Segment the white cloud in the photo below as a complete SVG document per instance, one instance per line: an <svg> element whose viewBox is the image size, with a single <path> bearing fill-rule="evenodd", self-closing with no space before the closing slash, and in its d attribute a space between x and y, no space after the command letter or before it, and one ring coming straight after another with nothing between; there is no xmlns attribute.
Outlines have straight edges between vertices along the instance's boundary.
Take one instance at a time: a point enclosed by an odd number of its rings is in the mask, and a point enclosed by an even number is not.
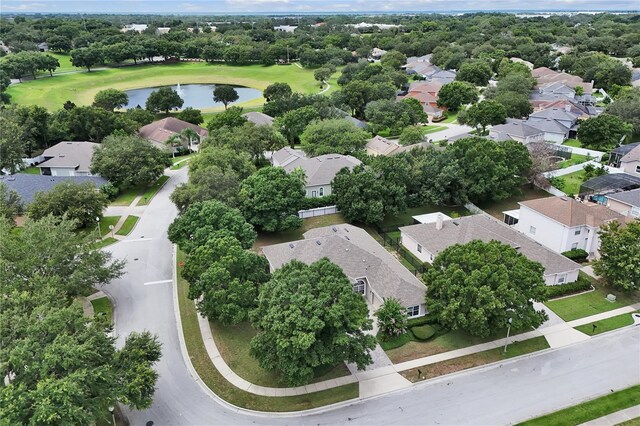
<svg viewBox="0 0 640 426"><path fill-rule="evenodd" d="M17 2L21 4L14 5L10 4L6 4L6 3L1 6L2 9L13 11L34 11L41 10L47 6L43 3L27 3Z"/></svg>

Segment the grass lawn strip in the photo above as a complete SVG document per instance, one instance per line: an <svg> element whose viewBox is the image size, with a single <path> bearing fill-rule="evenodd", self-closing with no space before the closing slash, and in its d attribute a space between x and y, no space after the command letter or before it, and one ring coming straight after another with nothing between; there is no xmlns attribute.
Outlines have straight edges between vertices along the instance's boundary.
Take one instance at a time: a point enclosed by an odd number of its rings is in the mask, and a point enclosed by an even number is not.
<svg viewBox="0 0 640 426"><path fill-rule="evenodd" d="M18 173L23 174L27 174L40 175L40 169L37 167L33 166L29 166L29 167L23 169Z"/></svg>
<svg viewBox="0 0 640 426"><path fill-rule="evenodd" d="M254 410L272 412L297 411L315 408L351 399L357 398L359 394L358 383L351 384L310 394L290 397L268 397L260 396L246 392L230 384L218 371L213 365L206 351L199 328L196 308L192 300L187 297L188 289L188 284L180 275L180 268L178 268L178 300L184 337L190 359L193 366L202 380L216 395L232 404L240 407ZM185 254L179 251L177 261L185 261Z"/></svg>
<svg viewBox="0 0 640 426"><path fill-rule="evenodd" d="M160 64L131 66L94 71L59 75L49 78L43 78L11 86L8 91L15 103L22 105L37 104L51 110L59 110L67 99L79 105L90 105L96 93L107 88L123 90L179 84L231 84L264 90L269 84L277 82L287 82L295 92L310 93L319 93L319 87L313 76L313 70L300 68L294 65L286 66L275 65L271 66L254 65L238 66L219 64L208 64L204 62L182 62L174 64ZM263 97L236 104L249 107L264 104ZM205 108L206 111L223 110L219 108ZM338 86L330 80L332 87L329 93Z"/></svg>
<svg viewBox="0 0 640 426"><path fill-rule="evenodd" d="M568 167L584 163L593 159L589 156L572 153L570 159L565 160L558 163L557 164L557 168L559 169L568 168Z"/></svg>
<svg viewBox="0 0 640 426"><path fill-rule="evenodd" d="M640 384L632 387L612 393L596 399L543 416L519 424L518 426L545 426L549 425L560 426L572 426L596 419L621 410L632 407L638 404L640 400Z"/></svg>
<svg viewBox="0 0 640 426"><path fill-rule="evenodd" d="M106 296L101 298L90 300L93 307L95 316L105 315L110 324L112 320L112 309L110 300Z"/></svg>
<svg viewBox="0 0 640 426"><path fill-rule="evenodd" d="M148 205L160 189L166 182L169 178L169 176L163 175L150 187L149 186L143 194L141 198L137 205Z"/></svg>
<svg viewBox="0 0 640 426"><path fill-rule="evenodd" d="M280 377L278 373L263 369L255 358L250 355L250 341L258 333L249 322L244 322L237 325L226 326L214 321L210 321L210 326L215 339L216 345L222 357L232 370L242 378L254 384L269 387L284 387L288 386L280 383ZM311 383L351 375L345 364L335 366L324 369L319 369L318 374Z"/></svg>
<svg viewBox="0 0 640 426"><path fill-rule="evenodd" d="M579 148L583 147L580 141L576 139L567 139L562 145Z"/></svg>
<svg viewBox="0 0 640 426"><path fill-rule="evenodd" d="M115 206L129 206L138 195L142 189L141 187L132 187L120 192L116 198L110 202L110 205Z"/></svg>
<svg viewBox="0 0 640 426"><path fill-rule="evenodd" d="M566 297L546 302L545 305L559 316L565 321L570 321L609 311L630 305L638 302L640 298L637 294L632 294L623 292L604 286L600 283L594 282L595 291L583 293L574 296ZM608 294L613 294L617 297L615 302L611 302L606 298Z"/></svg>
<svg viewBox="0 0 640 426"><path fill-rule="evenodd" d="M582 325L574 328L577 330L590 336L596 335L634 324L632 313L627 313L591 323ZM594 332L593 325L597 325Z"/></svg>
<svg viewBox="0 0 640 426"><path fill-rule="evenodd" d="M118 235L122 235L124 236L129 235L137 223L139 219L139 217L134 215L129 215L125 220L122 226L116 233Z"/></svg>
<svg viewBox="0 0 640 426"><path fill-rule="evenodd" d="M92 244L92 248L95 250L103 248L108 246L114 243L118 242L118 240L114 238L110 237L107 237L99 242Z"/></svg>
<svg viewBox="0 0 640 426"><path fill-rule="evenodd" d="M109 227L110 226L115 226L118 221L120 220L121 216L104 216L100 221L100 230L101 236L105 236L109 234L111 231ZM95 232L94 235L95 237Z"/></svg>
<svg viewBox="0 0 640 426"><path fill-rule="evenodd" d="M565 181L561 188L557 188L559 189L567 194L578 194L581 186L585 179L586 172L583 170L578 171L557 177Z"/></svg>
<svg viewBox="0 0 640 426"><path fill-rule="evenodd" d="M503 351L502 347L497 348L431 364L401 372L401 374L411 382L416 382L429 379L475 367L538 351L549 348L549 346L544 336L534 338L509 344L506 355Z"/></svg>

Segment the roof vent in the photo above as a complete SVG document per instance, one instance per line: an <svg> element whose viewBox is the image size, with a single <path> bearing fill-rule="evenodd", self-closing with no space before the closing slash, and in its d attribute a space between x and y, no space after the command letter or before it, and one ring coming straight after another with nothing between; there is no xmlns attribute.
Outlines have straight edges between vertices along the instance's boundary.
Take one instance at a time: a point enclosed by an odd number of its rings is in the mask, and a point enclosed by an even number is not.
<svg viewBox="0 0 640 426"><path fill-rule="evenodd" d="M332 230L335 232L337 232L337 228L336 227L332 227Z"/></svg>
<svg viewBox="0 0 640 426"><path fill-rule="evenodd" d="M317 240L316 243L317 245L321 245L321 241L319 240Z"/></svg>
<svg viewBox="0 0 640 426"><path fill-rule="evenodd" d="M346 241L347 240L350 240L349 236L345 236Z"/></svg>
<svg viewBox="0 0 640 426"><path fill-rule="evenodd" d="M568 201L568 198L563 196L562 198L561 196L561 200L564 201Z"/></svg>
<svg viewBox="0 0 640 426"><path fill-rule="evenodd" d="M12 176L8 178L8 181L14 181L17 179L13 176Z"/></svg>
<svg viewBox="0 0 640 426"><path fill-rule="evenodd" d="M344 230L347 232L349 232L349 229L345 227Z"/></svg>
<svg viewBox="0 0 640 426"><path fill-rule="evenodd" d="M454 221L452 222L455 226L459 226L459 222L458 221Z"/></svg>
<svg viewBox="0 0 640 426"><path fill-rule="evenodd" d="M59 157L65 157L65 154L59 154Z"/></svg>
<svg viewBox="0 0 640 426"><path fill-rule="evenodd" d="M289 246L289 247L293 249L294 248L294 244L290 243Z"/></svg>

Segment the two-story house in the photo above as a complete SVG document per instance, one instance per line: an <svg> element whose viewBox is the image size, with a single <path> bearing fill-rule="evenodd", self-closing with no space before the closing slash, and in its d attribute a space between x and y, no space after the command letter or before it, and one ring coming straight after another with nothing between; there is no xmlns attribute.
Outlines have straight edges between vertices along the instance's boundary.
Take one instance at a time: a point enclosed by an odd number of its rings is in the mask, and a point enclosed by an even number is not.
<svg viewBox="0 0 640 426"><path fill-rule="evenodd" d="M574 249L581 249L589 253L590 258L599 258L598 250L600 243L598 233L601 226L608 222L616 220L623 221L624 216L600 204L581 202L569 197L548 197L520 202L519 217L515 229L557 253L562 253Z"/></svg>

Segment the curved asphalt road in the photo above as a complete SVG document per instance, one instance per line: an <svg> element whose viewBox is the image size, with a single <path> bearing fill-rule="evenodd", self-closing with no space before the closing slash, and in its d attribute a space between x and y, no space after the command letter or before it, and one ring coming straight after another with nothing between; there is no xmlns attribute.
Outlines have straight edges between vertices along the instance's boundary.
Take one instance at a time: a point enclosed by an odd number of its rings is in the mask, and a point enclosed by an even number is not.
<svg viewBox="0 0 640 426"><path fill-rule="evenodd" d="M416 424L475 424L509 424L562 408L616 390L640 383L640 327L629 328L591 339L573 346L551 351L485 368L476 369L430 381L405 391L305 415L294 415L286 418L276 415L239 412L211 397L190 374L185 364L180 347L174 307L172 283L172 249L166 235L166 229L178 212L168 198L174 187L187 179L186 168L168 173L172 176L146 209L134 231L128 238L108 248L116 257L127 258L126 275L103 288L115 302L116 331L119 335L119 345L130 331L148 330L158 335L163 344L163 356L157 367L160 374L153 406L148 410L127 412L132 425L144 425L151 420L154 425L307 424Z"/></svg>

